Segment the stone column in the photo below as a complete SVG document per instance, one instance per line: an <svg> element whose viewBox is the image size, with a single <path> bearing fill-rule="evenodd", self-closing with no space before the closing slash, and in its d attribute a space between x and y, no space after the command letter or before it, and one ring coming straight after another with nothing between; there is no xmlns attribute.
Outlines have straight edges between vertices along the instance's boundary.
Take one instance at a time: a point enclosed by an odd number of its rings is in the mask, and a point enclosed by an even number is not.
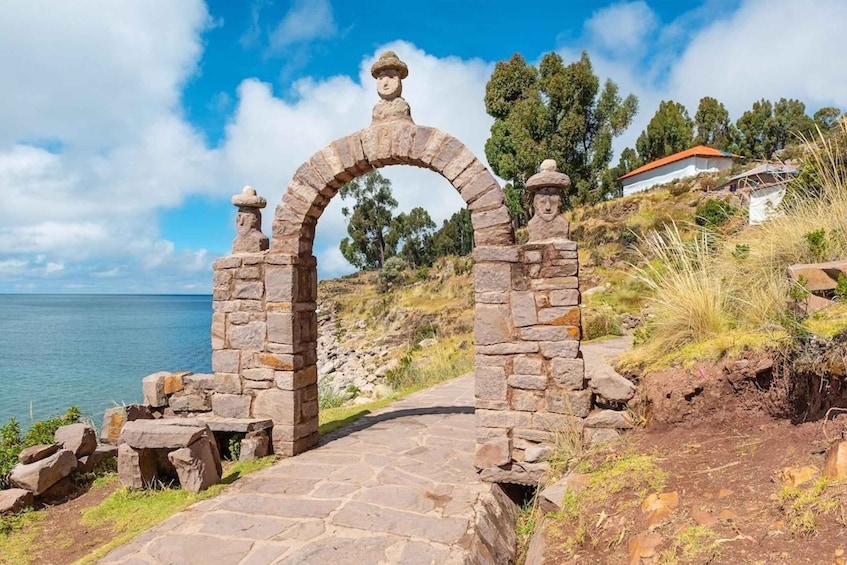
<svg viewBox="0 0 847 565"><path fill-rule="evenodd" d="M485 481L537 484L549 467L544 460L551 453L557 434L570 434L574 441L582 441L583 420L591 410L592 396L586 386L583 361L579 349L581 326L579 303L577 245L567 239L568 226L560 211L561 189L569 184L568 176L555 172L555 163L544 162L541 173L531 178L526 187L534 194L534 212L528 244L511 247L477 247L474 252L477 314L475 323L476 359L476 401L477 435L476 465Z"/></svg>

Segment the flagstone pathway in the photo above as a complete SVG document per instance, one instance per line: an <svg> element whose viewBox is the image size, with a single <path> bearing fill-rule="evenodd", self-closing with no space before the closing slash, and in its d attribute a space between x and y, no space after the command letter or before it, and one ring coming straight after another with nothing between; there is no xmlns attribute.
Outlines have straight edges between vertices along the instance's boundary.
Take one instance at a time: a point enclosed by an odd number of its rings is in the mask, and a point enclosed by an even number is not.
<svg viewBox="0 0 847 565"><path fill-rule="evenodd" d="M296 564L365 565L383 563L442 565L479 561L479 544L474 544L479 508L492 512L491 486L480 481L474 468L473 377L469 375L414 394L323 438L319 447L241 479L221 495L189 507L107 555L99 564L257 565ZM588 366L625 349L628 343L616 340L583 346ZM491 524L490 515L479 522Z"/></svg>

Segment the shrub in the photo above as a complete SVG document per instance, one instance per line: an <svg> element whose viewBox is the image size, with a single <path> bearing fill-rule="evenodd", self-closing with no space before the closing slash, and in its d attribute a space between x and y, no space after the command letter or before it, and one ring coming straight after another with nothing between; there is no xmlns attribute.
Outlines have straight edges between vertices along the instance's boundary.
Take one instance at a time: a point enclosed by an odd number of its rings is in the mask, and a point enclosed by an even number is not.
<svg viewBox="0 0 847 565"><path fill-rule="evenodd" d="M404 279L404 272L407 267L406 261L402 257L394 256L387 259L379 273L379 287L380 291L385 292L394 284L402 283Z"/></svg>
<svg viewBox="0 0 847 565"><path fill-rule="evenodd" d="M325 379L318 381L318 403L319 409L323 409L334 408L340 406L345 402L346 398L344 394L336 391L333 387L331 381Z"/></svg>
<svg viewBox="0 0 847 565"><path fill-rule="evenodd" d="M817 261L824 261L827 255L828 247L825 229L821 228L804 234L804 237L808 245L809 251L812 257Z"/></svg>
<svg viewBox="0 0 847 565"><path fill-rule="evenodd" d="M843 273L839 273L837 280L837 285L834 291L835 297L841 301L847 300L847 278Z"/></svg>
<svg viewBox="0 0 847 565"><path fill-rule="evenodd" d="M589 340L612 335L618 336L623 335L623 332L619 316L608 307L602 307L597 309L585 309L583 319L583 338Z"/></svg>
<svg viewBox="0 0 847 565"><path fill-rule="evenodd" d="M727 222L729 218L735 215L735 209L729 204L723 201L710 198L699 204L696 210L696 221L697 225L710 228L720 227Z"/></svg>

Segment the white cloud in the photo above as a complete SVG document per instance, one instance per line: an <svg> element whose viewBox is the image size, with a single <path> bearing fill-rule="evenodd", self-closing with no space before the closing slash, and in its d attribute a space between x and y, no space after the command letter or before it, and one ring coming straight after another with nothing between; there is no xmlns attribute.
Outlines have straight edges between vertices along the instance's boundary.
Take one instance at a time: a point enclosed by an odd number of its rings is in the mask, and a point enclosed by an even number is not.
<svg viewBox="0 0 847 565"><path fill-rule="evenodd" d="M658 23L658 19L655 13L643 0L632 2L624 2L610 5L597 11L584 23L585 30L595 47L605 52L609 52L619 57L625 57L631 59L645 51L647 36L654 31Z"/></svg>
<svg viewBox="0 0 847 565"><path fill-rule="evenodd" d="M332 37L337 31L332 12L332 8L328 0L294 0L291 8L270 34L270 48L275 51L294 45L305 43L317 39Z"/></svg>

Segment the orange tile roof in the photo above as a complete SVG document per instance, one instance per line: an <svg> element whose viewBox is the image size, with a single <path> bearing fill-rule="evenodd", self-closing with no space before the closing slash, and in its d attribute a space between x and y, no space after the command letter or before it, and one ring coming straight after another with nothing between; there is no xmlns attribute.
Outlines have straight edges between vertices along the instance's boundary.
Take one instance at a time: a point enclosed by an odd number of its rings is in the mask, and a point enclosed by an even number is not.
<svg viewBox="0 0 847 565"><path fill-rule="evenodd" d="M625 179L644 172L690 157L696 156L719 157L727 157L732 158L736 156L731 153L723 151L702 145L698 145L689 149L667 156L642 166L620 177L619 180Z"/></svg>

